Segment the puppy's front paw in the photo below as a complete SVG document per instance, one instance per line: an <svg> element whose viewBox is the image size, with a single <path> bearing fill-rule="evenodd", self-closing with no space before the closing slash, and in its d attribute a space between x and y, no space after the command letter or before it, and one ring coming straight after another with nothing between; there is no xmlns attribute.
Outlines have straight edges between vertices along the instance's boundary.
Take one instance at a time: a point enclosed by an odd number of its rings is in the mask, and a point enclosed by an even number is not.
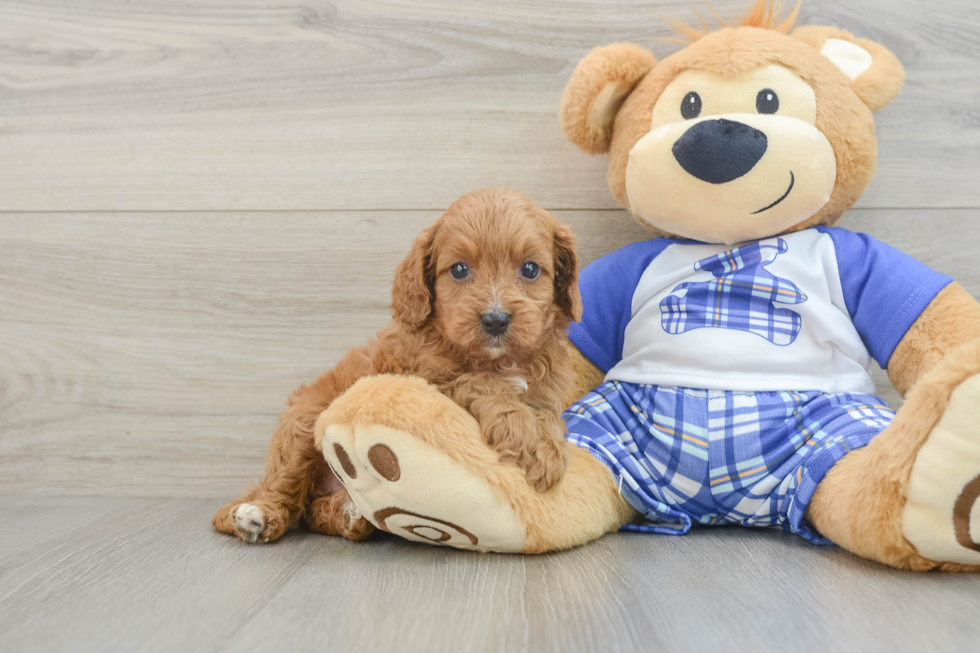
<svg viewBox="0 0 980 653"><path fill-rule="evenodd" d="M527 392L529 388L528 382L525 378L518 376L514 376L512 377L506 377L506 379L510 385L512 391L516 394Z"/></svg>
<svg viewBox="0 0 980 653"><path fill-rule="evenodd" d="M265 527L265 517L261 509L254 505L247 503L241 503L234 511L232 515L233 531L238 538L247 543L257 543L262 535Z"/></svg>
<svg viewBox="0 0 980 653"><path fill-rule="evenodd" d="M528 464L524 467L528 483L538 492L545 492L556 486L562 479L569 465L569 461L567 451L562 443L552 438L547 438L538 442Z"/></svg>
<svg viewBox="0 0 980 653"><path fill-rule="evenodd" d="M530 458L530 441L534 436L536 424L533 419L527 419L520 411L510 410L502 410L498 413L485 417L481 422L481 430L484 440L499 453L502 462L515 463L524 467L523 461Z"/></svg>
<svg viewBox="0 0 980 653"><path fill-rule="evenodd" d="M481 425L485 441L500 453L500 461L507 463L515 463L525 472L528 483L538 491L543 492L549 490L560 482L568 466L568 455L560 441L554 437L538 435L538 426L534 419L516 412L502 412L492 418L484 421Z"/></svg>

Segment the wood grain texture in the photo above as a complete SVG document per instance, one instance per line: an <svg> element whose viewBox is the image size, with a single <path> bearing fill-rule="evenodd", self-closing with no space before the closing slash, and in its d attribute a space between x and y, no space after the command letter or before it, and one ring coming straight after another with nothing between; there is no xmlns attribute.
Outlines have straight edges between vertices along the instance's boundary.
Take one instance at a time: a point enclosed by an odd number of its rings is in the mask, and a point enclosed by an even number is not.
<svg viewBox="0 0 980 653"><path fill-rule="evenodd" d="M651 39L672 33L655 15L660 11L696 22L687 0L541 1L424 0L345 0L283 4L262 1L176 0L144 1L0 0L0 211L435 209L478 186L509 185L523 190L546 208L615 208L605 184L605 158L588 158L562 139L556 115L562 89L577 61L595 46L619 40L640 40L662 58L678 46ZM812 0L803 4L802 22L836 25L884 43L908 68L908 86L900 100L877 116L881 153L878 180L861 201L860 207L978 207L975 167L980 149L980 124L975 101L980 91L980 8L975 1Z"/></svg>
<svg viewBox="0 0 980 653"><path fill-rule="evenodd" d="M415 234L438 217L438 212L329 213L0 215L0 451L0 492L79 492L150 496L234 494L261 473L264 450L288 391L332 366L349 347L362 344L389 321L387 307L393 273ZM616 212L584 212L571 216L583 235L582 254L590 259L645 234L639 227Z"/></svg>
<svg viewBox="0 0 980 653"><path fill-rule="evenodd" d="M266 445L288 391L322 371L385 324L392 272L415 234L461 193L486 185L518 187L575 229L584 263L645 235L614 203L605 185L605 158L585 156L563 140L556 120L560 93L576 62L597 44L671 35L656 12L694 19L689 0L503 0L308 0L294 5L255 0L0 0L0 648L4 651L267 651L280 649L330 651L813 651L977 651L979 577L900 573L778 532L715 528L680 537L615 534L568 553L534 557L481 555L412 544L386 535L364 545L294 531L272 546L247 547L210 529L212 512L261 474ZM957 279L980 296L977 165L980 154L980 7L972 0L925 3L908 0L807 0L802 22L837 25L887 45L908 67L907 89L894 105L878 114L879 178L841 226L868 232ZM879 391L892 403L901 402L879 369ZM677 46L642 39L661 58Z"/></svg>
<svg viewBox="0 0 980 653"><path fill-rule="evenodd" d="M295 651L505 651L575 653L581 651L866 651L972 653L980 636L976 610L980 576L899 573L832 548L816 547L783 532L727 528L697 529L683 537L615 533L571 552L531 557L470 553L416 544L386 536L361 544L295 531L273 546L248 546L211 530L207 519L220 502L206 500L9 498L0 507L0 629L4 650L21 652L88 651L139 653L161 651L271 651L287 646Z"/></svg>
<svg viewBox="0 0 980 653"><path fill-rule="evenodd" d="M0 214L0 470L0 494L89 494L119 496L232 496L260 476L268 441L289 390L330 367L348 348L362 343L386 323L391 276L414 235L437 217L438 212L386 211L376 212L156 214ZM869 232L939 270L955 276L975 295L980 295L980 276L972 253L980 249L979 210L855 210L840 223L854 230ZM577 231L583 263L646 235L623 211L560 211L556 214ZM878 386L888 401L900 402L881 372Z"/></svg>

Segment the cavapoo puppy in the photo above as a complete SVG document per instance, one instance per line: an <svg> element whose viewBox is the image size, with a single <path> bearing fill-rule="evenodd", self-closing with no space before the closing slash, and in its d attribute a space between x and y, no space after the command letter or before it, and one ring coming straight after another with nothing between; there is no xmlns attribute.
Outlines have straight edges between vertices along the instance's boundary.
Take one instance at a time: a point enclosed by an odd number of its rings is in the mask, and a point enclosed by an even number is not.
<svg viewBox="0 0 980 653"><path fill-rule="evenodd" d="M578 266L573 232L519 192L493 187L464 195L416 238L408 255L398 267L392 289L393 322L366 345L350 350L334 368L292 394L267 453L265 477L238 499L220 510L213 519L214 527L248 542L273 542L302 517L311 530L356 540L369 536L374 527L358 513L349 496L314 445L314 425L321 412L361 377L387 373L419 376L436 385L476 418L488 443L525 472L528 482L538 491L547 491L561 480L568 462L561 443L565 430L561 415L563 395L573 381L565 332L571 320L580 318L581 304L577 286Z"/></svg>

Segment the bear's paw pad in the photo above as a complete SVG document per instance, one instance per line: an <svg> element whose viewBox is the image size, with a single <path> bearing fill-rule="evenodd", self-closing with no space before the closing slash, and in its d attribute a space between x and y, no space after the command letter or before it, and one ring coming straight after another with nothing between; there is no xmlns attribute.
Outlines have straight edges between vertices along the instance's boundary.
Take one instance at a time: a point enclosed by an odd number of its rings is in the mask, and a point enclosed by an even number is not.
<svg viewBox="0 0 980 653"><path fill-rule="evenodd" d="M971 565L980 564L980 409L980 374L961 383L951 395L944 414L918 452L910 475L902 521L904 537L924 556L933 560Z"/></svg>
<svg viewBox="0 0 980 653"><path fill-rule="evenodd" d="M359 425L330 424L324 431L322 450L331 468L346 488L358 510L376 527L409 540L458 548L485 551L518 552L524 548L525 529L514 509L498 495L484 478L447 454L405 431L375 424Z"/></svg>

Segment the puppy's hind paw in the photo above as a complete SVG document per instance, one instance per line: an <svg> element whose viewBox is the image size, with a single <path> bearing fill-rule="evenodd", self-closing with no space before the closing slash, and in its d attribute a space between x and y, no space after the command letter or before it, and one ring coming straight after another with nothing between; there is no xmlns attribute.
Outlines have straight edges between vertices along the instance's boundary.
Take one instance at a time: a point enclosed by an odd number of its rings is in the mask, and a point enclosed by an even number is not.
<svg viewBox="0 0 980 653"><path fill-rule="evenodd" d="M353 501L348 501L344 503L343 510L345 525L341 533L344 538L354 541L359 541L367 538L374 532L374 526L364 518L360 510Z"/></svg>
<svg viewBox="0 0 980 653"><path fill-rule="evenodd" d="M310 507L306 517L307 524L312 531L329 535L344 537L349 540L356 541L367 539L374 532L374 526L365 518L356 504L350 497L346 490L342 490L334 494L321 497L314 500Z"/></svg>
<svg viewBox="0 0 980 653"><path fill-rule="evenodd" d="M261 509L254 505L247 503L242 503L235 510L232 517L234 533L238 538L247 543L257 543L265 528L265 518Z"/></svg>
<svg viewBox="0 0 980 653"><path fill-rule="evenodd" d="M348 526L353 522L362 517L362 514L357 506L354 502L349 500L343 504L343 513L348 525Z"/></svg>

